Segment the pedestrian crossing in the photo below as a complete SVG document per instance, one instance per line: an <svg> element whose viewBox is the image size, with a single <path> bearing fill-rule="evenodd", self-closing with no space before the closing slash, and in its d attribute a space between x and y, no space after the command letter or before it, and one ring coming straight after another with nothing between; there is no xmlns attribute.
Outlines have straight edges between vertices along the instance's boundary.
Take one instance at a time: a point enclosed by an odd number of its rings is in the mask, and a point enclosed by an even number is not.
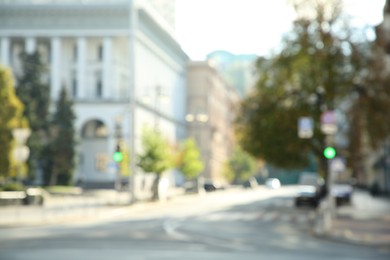
<svg viewBox="0 0 390 260"><path fill-rule="evenodd" d="M217 222L252 221L262 222L266 223L271 222L287 222L291 223L302 224L310 222L315 219L315 212L296 212L274 211L270 211L265 209L261 211L247 212L233 212L235 211L217 212L211 213L206 215L198 216L197 219L201 221L213 222Z"/></svg>

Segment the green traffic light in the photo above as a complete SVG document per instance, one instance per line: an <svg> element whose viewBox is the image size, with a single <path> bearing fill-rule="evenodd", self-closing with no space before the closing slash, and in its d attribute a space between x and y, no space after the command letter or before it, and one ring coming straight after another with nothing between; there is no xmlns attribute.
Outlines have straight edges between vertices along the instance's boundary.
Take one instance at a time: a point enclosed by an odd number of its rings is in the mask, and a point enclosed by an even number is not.
<svg viewBox="0 0 390 260"><path fill-rule="evenodd" d="M329 159L333 159L336 155L336 150L332 147L326 147L323 152L323 153L325 157L325 158Z"/></svg>
<svg viewBox="0 0 390 260"><path fill-rule="evenodd" d="M113 160L116 162L121 162L123 159L123 154L120 152L115 152L113 155Z"/></svg>

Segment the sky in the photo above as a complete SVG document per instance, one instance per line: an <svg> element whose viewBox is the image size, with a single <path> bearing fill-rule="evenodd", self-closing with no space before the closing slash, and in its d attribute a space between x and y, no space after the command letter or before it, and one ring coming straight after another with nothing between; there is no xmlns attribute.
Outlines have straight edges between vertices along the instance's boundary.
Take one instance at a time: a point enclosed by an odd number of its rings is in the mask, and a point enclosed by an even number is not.
<svg viewBox="0 0 390 260"><path fill-rule="evenodd" d="M176 36L183 49L192 60L204 60L207 54L216 50L225 50L237 54L249 54L266 55L276 48L280 42L282 35L291 30L291 25L295 15L293 8L287 4L287 0L176 0ZM344 0L347 12L354 18L354 23L364 26L377 25L382 21L383 15L383 7L386 0Z"/></svg>

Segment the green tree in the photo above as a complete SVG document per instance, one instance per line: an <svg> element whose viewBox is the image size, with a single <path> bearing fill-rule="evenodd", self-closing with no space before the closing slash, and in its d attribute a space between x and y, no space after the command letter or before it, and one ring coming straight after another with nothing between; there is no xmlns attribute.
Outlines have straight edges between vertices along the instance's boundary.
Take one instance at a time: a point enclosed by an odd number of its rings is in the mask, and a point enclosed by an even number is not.
<svg viewBox="0 0 390 260"><path fill-rule="evenodd" d="M14 141L12 135L12 129L19 127L28 127L27 121L22 118L24 106L15 93L13 78L9 69L0 66L0 148L0 181L10 177L16 177L16 164L12 154L12 150L14 147Z"/></svg>
<svg viewBox="0 0 390 260"><path fill-rule="evenodd" d="M44 64L38 51L32 54L21 53L22 74L18 79L18 85L16 89L17 96L18 96L25 106L24 115L29 122L30 126L32 132L27 144L30 149L30 156L28 160L29 172L29 177L32 178L35 176L37 170L42 168L45 159L42 155L42 151L47 143L48 138L49 120L50 89L43 79L47 74L47 66Z"/></svg>
<svg viewBox="0 0 390 260"><path fill-rule="evenodd" d="M200 157L200 152L194 140L192 139L186 139L181 145L180 149L178 153L177 166L178 169L182 172L186 179L191 179L196 178L199 174L204 168L204 165Z"/></svg>
<svg viewBox="0 0 390 260"><path fill-rule="evenodd" d="M73 178L73 174L75 166L75 155L76 153L75 148L76 144L74 124L75 116L73 109L73 102L69 99L65 88L62 88L59 98L56 105L56 110L50 125L51 139L48 146L44 150L44 154L47 159L44 164L45 174L45 183L51 185L71 185Z"/></svg>
<svg viewBox="0 0 390 260"><path fill-rule="evenodd" d="M258 158L263 158L266 162L285 168L295 168L307 166L309 154L313 153L316 157L323 172L326 172L326 161L322 155L322 151L325 145L325 136L320 130L320 118L323 111L336 109L344 102L351 99L351 95L356 92L356 79L366 75L368 56L369 43L362 41L358 42L353 41L354 33L343 18L341 9L338 1L308 1L296 1L296 8L299 18L295 21L292 32L287 35L283 41L281 51L268 60L259 59L257 64L258 80L254 90L241 104L236 122L236 131L239 142L246 151ZM300 139L297 135L297 124L299 117L308 116L312 117L315 123L313 137L309 139ZM378 107L367 112L371 118L379 116L382 120L376 120L375 125L385 124L386 120L376 112L381 109ZM372 95L373 104L377 104L384 111L389 111L384 103L389 104L388 99L382 103L373 101L384 97ZM378 87L383 93L385 85L376 78L372 80L378 83ZM375 84L366 85L370 92Z"/></svg>
<svg viewBox="0 0 390 260"><path fill-rule="evenodd" d="M153 173L157 175L153 183L152 189L153 195L152 199L159 199L158 189L162 173L167 170L173 166L172 161L173 157L171 147L167 141L160 132L154 129L148 127L144 127L142 132L141 143L144 151L137 156L137 164L144 172L149 173Z"/></svg>
<svg viewBox="0 0 390 260"><path fill-rule="evenodd" d="M390 124L388 123L390 118L388 111L390 111L390 74L387 70L385 57L386 57L386 39L384 35L384 31L377 28L377 38L371 47L369 57L365 62L366 71L365 76L358 79L355 85L355 94L348 110L349 128L348 135L349 143L347 148L347 152L349 159L348 163L354 174L358 178L359 184L367 184L359 182L364 181L365 169L365 157L367 146L373 149L377 148L385 138L389 136L390 130Z"/></svg>
<svg viewBox="0 0 390 260"><path fill-rule="evenodd" d="M232 183L237 184L241 182L247 181L253 175L256 168L256 163L254 159L251 155L244 151L240 147L236 147L233 152L226 164L225 171L225 175L228 180Z"/></svg>

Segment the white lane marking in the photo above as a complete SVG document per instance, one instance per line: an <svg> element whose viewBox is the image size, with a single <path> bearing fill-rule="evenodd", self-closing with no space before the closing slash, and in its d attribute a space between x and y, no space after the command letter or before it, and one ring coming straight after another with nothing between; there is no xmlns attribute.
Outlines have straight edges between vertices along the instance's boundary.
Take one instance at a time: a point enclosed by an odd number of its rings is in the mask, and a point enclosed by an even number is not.
<svg viewBox="0 0 390 260"><path fill-rule="evenodd" d="M189 241L190 239L190 237L185 234L178 231L178 229L181 225L182 224L177 221L172 221L168 220L163 223L163 228L167 235L174 239L179 240L185 241Z"/></svg>

